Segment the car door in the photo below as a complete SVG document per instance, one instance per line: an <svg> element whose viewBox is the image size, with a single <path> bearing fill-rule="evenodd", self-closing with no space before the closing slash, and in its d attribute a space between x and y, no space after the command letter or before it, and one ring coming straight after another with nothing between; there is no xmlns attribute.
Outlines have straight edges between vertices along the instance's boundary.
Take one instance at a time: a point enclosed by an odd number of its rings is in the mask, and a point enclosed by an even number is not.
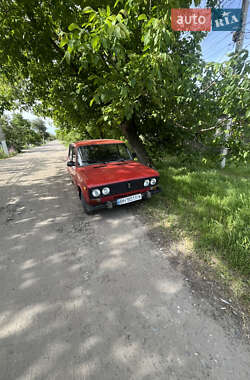
<svg viewBox="0 0 250 380"><path fill-rule="evenodd" d="M69 172L71 176L71 178L74 184L76 184L76 156L75 147L71 145L69 148L69 152L68 159L69 161L74 163L74 165L69 167L68 168Z"/></svg>

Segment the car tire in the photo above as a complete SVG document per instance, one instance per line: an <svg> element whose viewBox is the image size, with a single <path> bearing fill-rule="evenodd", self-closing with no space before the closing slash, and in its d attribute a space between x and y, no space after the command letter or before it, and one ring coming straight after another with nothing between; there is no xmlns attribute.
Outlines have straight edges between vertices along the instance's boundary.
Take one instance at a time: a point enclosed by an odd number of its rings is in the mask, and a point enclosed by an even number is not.
<svg viewBox="0 0 250 380"><path fill-rule="evenodd" d="M87 204L82 193L80 195L80 199L84 210L87 215L89 215L93 214L94 210L94 207L90 205Z"/></svg>

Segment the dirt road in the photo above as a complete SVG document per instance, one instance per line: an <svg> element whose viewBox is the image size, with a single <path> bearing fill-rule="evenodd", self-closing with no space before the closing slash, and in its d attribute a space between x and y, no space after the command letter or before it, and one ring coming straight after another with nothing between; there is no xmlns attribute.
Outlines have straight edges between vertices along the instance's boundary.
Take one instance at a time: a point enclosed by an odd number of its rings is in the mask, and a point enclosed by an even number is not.
<svg viewBox="0 0 250 380"><path fill-rule="evenodd" d="M74 380L150 380L154 379L175 380L211 379L216 380L250 380L250 355L247 346L211 317L211 306L199 308L201 302L188 286L182 275L172 268L167 259L163 259L158 249L148 238L147 227L136 217L136 206L104 211L93 216L85 216L65 170L65 148L56 142L34 149L10 159L0 161L0 380L45 379Z"/></svg>

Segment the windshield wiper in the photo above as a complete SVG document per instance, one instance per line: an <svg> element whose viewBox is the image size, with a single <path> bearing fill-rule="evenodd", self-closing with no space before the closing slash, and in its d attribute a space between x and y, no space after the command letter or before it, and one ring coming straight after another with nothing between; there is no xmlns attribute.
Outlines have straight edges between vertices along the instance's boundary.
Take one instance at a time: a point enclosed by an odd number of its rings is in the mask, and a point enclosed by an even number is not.
<svg viewBox="0 0 250 380"><path fill-rule="evenodd" d="M107 164L113 162L113 163L118 162L124 162L129 160L127 159L119 158L121 159L112 160L114 159L110 160L103 161L87 160L83 160L82 163L93 164Z"/></svg>
<svg viewBox="0 0 250 380"><path fill-rule="evenodd" d="M94 164L107 163L103 161L89 160L84 160L81 162L89 164Z"/></svg>
<svg viewBox="0 0 250 380"><path fill-rule="evenodd" d="M121 158L116 158L118 159L113 159L108 162L120 162L129 161L127 159Z"/></svg>

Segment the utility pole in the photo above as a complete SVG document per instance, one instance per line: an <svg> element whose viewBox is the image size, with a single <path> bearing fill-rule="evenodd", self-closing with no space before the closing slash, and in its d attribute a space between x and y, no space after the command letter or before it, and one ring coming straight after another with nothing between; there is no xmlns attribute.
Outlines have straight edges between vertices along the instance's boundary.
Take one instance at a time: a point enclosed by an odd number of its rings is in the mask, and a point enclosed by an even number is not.
<svg viewBox="0 0 250 380"><path fill-rule="evenodd" d="M4 134L0 125L0 143L2 146L4 153L9 156L8 148L6 143Z"/></svg>
<svg viewBox="0 0 250 380"><path fill-rule="evenodd" d="M249 0L243 0L242 5L242 11L241 22L242 20L241 28L239 32L236 37L236 41L235 52L237 52L241 50L243 46L245 32L247 16L249 4Z"/></svg>
<svg viewBox="0 0 250 380"><path fill-rule="evenodd" d="M241 29L234 34L233 37L233 41L236 43L235 48L235 53L239 52L243 47L244 38L246 25L247 16L249 4L249 0L242 0L241 24ZM228 148L224 148L222 151L222 155L223 157L221 163L221 168L225 168L226 162L226 156L228 152ZM230 133L232 120L229 120L227 128L227 131L226 140L228 140Z"/></svg>
<svg viewBox="0 0 250 380"><path fill-rule="evenodd" d="M222 158L223 156L221 163L221 168L224 169L226 165L226 156L228 152L228 147L227 149L226 147L222 149ZM231 125L232 121L231 118L228 122L227 127L225 139L227 141L230 135Z"/></svg>

